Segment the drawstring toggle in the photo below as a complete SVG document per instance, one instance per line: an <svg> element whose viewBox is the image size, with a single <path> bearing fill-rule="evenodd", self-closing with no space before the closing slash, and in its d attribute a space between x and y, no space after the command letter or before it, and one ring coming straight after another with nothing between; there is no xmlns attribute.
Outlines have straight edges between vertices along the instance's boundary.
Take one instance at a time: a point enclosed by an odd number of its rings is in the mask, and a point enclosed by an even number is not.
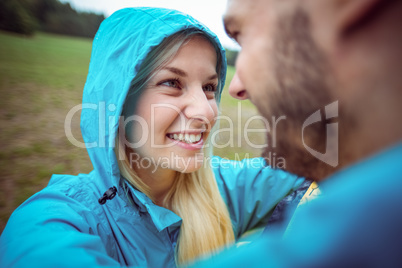
<svg viewBox="0 0 402 268"><path fill-rule="evenodd" d="M103 205L104 204L105 204L107 200L111 200L112 199L116 196L117 190L118 189L114 186L110 188L103 194L103 196L102 197L98 199L99 204Z"/></svg>

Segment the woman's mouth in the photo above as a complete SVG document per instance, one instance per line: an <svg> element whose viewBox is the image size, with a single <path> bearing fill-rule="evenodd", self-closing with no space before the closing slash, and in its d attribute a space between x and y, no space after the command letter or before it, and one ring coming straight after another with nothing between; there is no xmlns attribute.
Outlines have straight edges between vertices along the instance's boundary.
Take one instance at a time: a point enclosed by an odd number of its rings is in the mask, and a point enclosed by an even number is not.
<svg viewBox="0 0 402 268"><path fill-rule="evenodd" d="M166 136L170 139L174 141L177 145L185 149L192 150L198 150L202 148L204 144L203 137L203 132L201 133L193 134L185 133L181 133L167 134Z"/></svg>
<svg viewBox="0 0 402 268"><path fill-rule="evenodd" d="M186 144L191 144L198 143L202 138L202 133L196 134L181 133L179 134L167 134L167 136L171 139L178 141L188 143Z"/></svg>

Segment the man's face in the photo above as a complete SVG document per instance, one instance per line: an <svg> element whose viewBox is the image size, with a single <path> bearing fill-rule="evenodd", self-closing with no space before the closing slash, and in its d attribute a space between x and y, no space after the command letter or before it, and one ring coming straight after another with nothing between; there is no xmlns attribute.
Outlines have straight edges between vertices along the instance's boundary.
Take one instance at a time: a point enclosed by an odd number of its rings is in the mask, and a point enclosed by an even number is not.
<svg viewBox="0 0 402 268"><path fill-rule="evenodd" d="M336 100L332 95L332 76L324 54L319 50L311 35L310 21L308 15L298 6L298 1L259 0L253 1L229 0L225 20L225 26L228 34L234 38L242 48L239 54L236 64L237 77L229 89L231 95L240 99L249 98L257 107L262 115L270 122L282 116L287 117L279 123L273 134L272 128L268 133L268 147L264 154L267 158L270 150L286 160L286 169L299 175L319 180L331 173L332 168L322 161L318 159L306 150L306 145L318 151L322 152L326 150L326 124L325 120L315 123L303 130L303 125L308 118L317 111ZM271 138L274 134L276 139Z"/></svg>

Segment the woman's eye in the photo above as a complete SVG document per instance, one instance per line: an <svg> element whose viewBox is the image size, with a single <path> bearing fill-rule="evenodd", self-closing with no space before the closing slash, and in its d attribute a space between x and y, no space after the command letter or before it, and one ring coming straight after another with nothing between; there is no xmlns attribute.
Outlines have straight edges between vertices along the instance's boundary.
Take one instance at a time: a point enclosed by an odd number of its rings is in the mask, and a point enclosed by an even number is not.
<svg viewBox="0 0 402 268"><path fill-rule="evenodd" d="M204 91L209 92L216 92L217 90L217 85L212 84L208 84L204 86L203 89Z"/></svg>
<svg viewBox="0 0 402 268"><path fill-rule="evenodd" d="M159 83L159 85L168 86L166 87L180 88L180 82L176 79L169 79L171 80L166 80Z"/></svg>

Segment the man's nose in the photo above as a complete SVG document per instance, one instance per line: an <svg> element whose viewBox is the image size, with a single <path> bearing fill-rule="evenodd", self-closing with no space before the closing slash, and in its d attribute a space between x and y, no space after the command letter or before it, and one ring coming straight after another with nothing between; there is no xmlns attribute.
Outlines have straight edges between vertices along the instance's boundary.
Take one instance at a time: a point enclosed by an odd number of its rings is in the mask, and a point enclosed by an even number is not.
<svg viewBox="0 0 402 268"><path fill-rule="evenodd" d="M242 100L248 99L248 95L246 90L239 77L237 72L236 71L229 86L229 94L233 97L237 99Z"/></svg>

